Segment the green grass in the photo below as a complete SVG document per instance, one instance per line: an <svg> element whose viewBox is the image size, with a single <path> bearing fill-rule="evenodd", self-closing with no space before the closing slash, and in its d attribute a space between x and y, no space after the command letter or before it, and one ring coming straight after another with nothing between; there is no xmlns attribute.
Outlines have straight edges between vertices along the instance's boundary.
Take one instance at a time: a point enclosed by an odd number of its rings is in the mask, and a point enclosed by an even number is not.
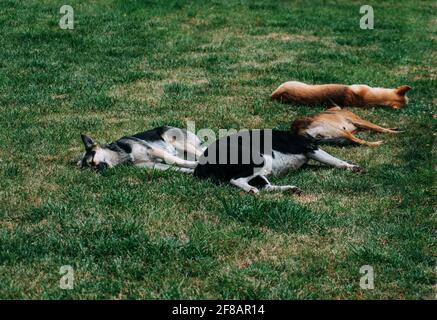
<svg viewBox="0 0 437 320"><path fill-rule="evenodd" d="M436 152L434 140L437 73L435 1L374 1L375 30L360 30L359 1L128 1L121 0L69 1L75 10L75 30L61 30L58 26L60 1L29 1L1 1L0 6L0 217L0 298L60 299L67 298L149 298L350 299L432 299L436 265L434 162ZM248 195L230 186L218 187L208 181L197 181L188 175L124 167L110 170L101 175L75 169L82 150L80 133L88 133L103 143L162 124L184 127L187 120L196 121L196 128L288 128L294 117L313 113L323 109L282 105L267 98L281 82L293 79L312 83L335 82L389 87L411 84L410 104L401 110L379 108L354 111L365 118L382 125L406 129L402 135L359 134L369 140L386 140L380 147L325 148L332 154L359 164L369 170L364 176L333 169L303 169L272 181L299 185L305 192L301 197L277 194ZM75 270L74 290L59 289L59 267L71 264ZM373 265L375 272L375 290L361 290L359 284L361 265Z"/></svg>

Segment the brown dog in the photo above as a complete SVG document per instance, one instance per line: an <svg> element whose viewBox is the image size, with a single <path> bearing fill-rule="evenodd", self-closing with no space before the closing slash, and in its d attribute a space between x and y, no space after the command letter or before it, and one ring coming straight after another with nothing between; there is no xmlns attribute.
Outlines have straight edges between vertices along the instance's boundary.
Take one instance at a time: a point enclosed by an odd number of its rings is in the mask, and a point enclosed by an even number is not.
<svg viewBox="0 0 437 320"><path fill-rule="evenodd" d="M367 129L382 133L400 133L399 129L390 129L381 127L363 119L351 112L336 106L323 112L307 117L300 118L295 120L292 125L292 131L297 134L302 135L308 135L321 142L338 144L342 145L352 143L362 144L370 146L376 146L382 144L382 141L370 142L365 141L354 136L354 133L359 129Z"/></svg>
<svg viewBox="0 0 437 320"><path fill-rule="evenodd" d="M404 95L412 88L406 84L394 89L380 88L373 88L366 85L347 85L335 84L309 85L301 82L291 81L281 85L272 93L271 98L280 100L285 102L289 102L297 104L314 105L331 105L333 102L338 105L343 106L363 107L380 105L387 106L397 109L407 104L409 99Z"/></svg>

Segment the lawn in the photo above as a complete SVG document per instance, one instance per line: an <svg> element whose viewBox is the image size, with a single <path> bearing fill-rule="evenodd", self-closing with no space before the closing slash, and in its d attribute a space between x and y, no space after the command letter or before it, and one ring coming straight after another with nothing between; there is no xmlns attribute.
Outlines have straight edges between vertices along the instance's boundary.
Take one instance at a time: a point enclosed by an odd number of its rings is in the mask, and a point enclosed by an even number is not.
<svg viewBox="0 0 437 320"><path fill-rule="evenodd" d="M74 30L62 30L59 26L61 2L52 0L0 1L0 298L51 299L198 299L433 299L436 274L435 147L437 80L437 36L436 3L432 1L374 1L375 29L360 30L360 1L230 1L133 1L115 0L69 1L75 12ZM381 125L405 129L402 135L387 135L363 132L358 135L372 141L383 139L386 143L378 147L325 147L328 152L367 168L364 175L323 167L307 168L273 179L274 183L293 183L304 190L304 195L272 194L249 195L231 186L217 186L182 173L150 171L124 166L98 174L75 168L82 151L80 133L87 133L102 143L164 124L185 127L188 120L195 121L196 129L289 128L294 117L321 111L322 107L291 106L268 100L270 93L287 79L315 83L364 83L374 86L395 87L402 84L413 86L408 107L398 110L383 108L353 109L359 116ZM60 266L71 265L74 270L74 290L59 289ZM374 290L359 287L362 265L374 267Z"/></svg>

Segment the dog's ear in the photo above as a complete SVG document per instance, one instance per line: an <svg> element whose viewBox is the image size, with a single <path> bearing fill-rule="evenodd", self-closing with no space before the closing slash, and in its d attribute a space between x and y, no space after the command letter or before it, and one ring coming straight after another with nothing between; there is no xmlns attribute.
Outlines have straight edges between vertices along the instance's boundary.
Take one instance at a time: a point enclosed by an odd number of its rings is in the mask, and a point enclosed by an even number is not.
<svg viewBox="0 0 437 320"><path fill-rule="evenodd" d="M82 134L81 133L81 138L84 144L85 148L85 150L89 151L96 147L97 145L92 138L86 135Z"/></svg>
<svg viewBox="0 0 437 320"><path fill-rule="evenodd" d="M294 120L291 126L291 132L293 132L295 134L299 134L308 128L313 121L310 117L303 117Z"/></svg>
<svg viewBox="0 0 437 320"><path fill-rule="evenodd" d="M405 95L410 89L411 91L411 87L407 85L404 85L400 86L395 89L397 94L401 95Z"/></svg>

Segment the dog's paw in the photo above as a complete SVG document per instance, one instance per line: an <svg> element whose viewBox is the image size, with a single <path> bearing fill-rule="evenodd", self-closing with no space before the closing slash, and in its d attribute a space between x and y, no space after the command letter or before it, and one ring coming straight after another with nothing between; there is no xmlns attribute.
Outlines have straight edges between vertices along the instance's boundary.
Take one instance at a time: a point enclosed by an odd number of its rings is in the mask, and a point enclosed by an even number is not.
<svg viewBox="0 0 437 320"><path fill-rule="evenodd" d="M401 133L405 132L405 130L401 130L400 128L390 128L388 129L390 133Z"/></svg>
<svg viewBox="0 0 437 320"><path fill-rule="evenodd" d="M254 187L252 187L248 192L252 194L258 194L259 193L259 189L258 189Z"/></svg>
<svg viewBox="0 0 437 320"><path fill-rule="evenodd" d="M353 165L347 168L349 169L349 170L355 173L362 174L366 172L367 171L363 168L357 165Z"/></svg>
<svg viewBox="0 0 437 320"><path fill-rule="evenodd" d="M368 145L373 147L381 145L384 143L381 139L380 141L373 142L369 142Z"/></svg>
<svg viewBox="0 0 437 320"><path fill-rule="evenodd" d="M286 189L287 192L295 194L299 196L303 194L304 191L298 187L294 186L290 187L287 191Z"/></svg>

